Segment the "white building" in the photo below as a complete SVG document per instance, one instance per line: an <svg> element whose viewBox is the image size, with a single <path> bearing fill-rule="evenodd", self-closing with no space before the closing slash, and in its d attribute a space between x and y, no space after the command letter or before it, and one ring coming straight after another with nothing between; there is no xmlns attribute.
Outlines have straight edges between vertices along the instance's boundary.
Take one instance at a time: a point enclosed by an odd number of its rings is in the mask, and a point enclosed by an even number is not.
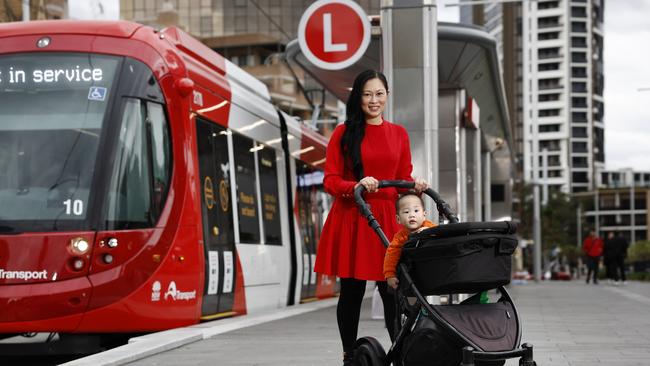
<svg viewBox="0 0 650 366"><path fill-rule="evenodd" d="M631 169L620 169L618 170L602 170L598 172L596 179L597 188L592 191L575 194L577 198L581 199L581 221L589 228L593 228L602 237L606 237L608 232L620 233L632 243L650 238L649 232L650 226L649 220L650 198L650 171L635 171Z"/></svg>
<svg viewBox="0 0 650 366"><path fill-rule="evenodd" d="M604 167L603 40L603 0L540 0L522 3L523 53L524 180L528 182L538 178L552 189L558 189L566 193L584 192L595 188L596 178L594 173Z"/></svg>

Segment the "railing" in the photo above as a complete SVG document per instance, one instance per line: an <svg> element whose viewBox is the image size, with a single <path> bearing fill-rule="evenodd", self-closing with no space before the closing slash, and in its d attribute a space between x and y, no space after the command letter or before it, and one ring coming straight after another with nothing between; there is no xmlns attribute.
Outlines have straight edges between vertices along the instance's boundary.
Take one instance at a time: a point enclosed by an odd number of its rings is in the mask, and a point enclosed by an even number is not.
<svg viewBox="0 0 650 366"><path fill-rule="evenodd" d="M562 89L564 85L560 84L555 84L553 85L540 85L538 86L538 90L547 90L558 89Z"/></svg>
<svg viewBox="0 0 650 366"><path fill-rule="evenodd" d="M559 53L541 53L539 54L538 55L538 59L540 60L556 58L562 58L563 56L563 54Z"/></svg>
<svg viewBox="0 0 650 366"><path fill-rule="evenodd" d="M538 23L538 29L545 29L550 28L561 27L564 25L560 22L542 22Z"/></svg>

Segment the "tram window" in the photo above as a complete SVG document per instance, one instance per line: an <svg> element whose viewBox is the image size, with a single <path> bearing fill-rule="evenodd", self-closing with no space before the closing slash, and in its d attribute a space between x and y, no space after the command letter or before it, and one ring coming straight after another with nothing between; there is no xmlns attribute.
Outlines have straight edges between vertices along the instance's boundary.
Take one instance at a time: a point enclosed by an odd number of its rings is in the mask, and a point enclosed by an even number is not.
<svg viewBox="0 0 650 366"><path fill-rule="evenodd" d="M304 245L306 245L310 251L314 253L330 206L329 195L324 192L323 185L323 172L312 167L300 161L296 160L297 193L299 225Z"/></svg>
<svg viewBox="0 0 650 366"><path fill-rule="evenodd" d="M151 141L151 159L153 178L152 182L153 188L153 208L155 211L155 216L159 217L165 203L168 190L170 184L171 168L171 150L169 133L163 106L157 103L147 102L149 134Z"/></svg>
<svg viewBox="0 0 650 366"><path fill-rule="evenodd" d="M253 140L233 132L233 142L237 199L239 222L240 242L247 243L260 243L260 230L257 209L258 209L257 198L255 166L255 146Z"/></svg>
<svg viewBox="0 0 650 366"><path fill-rule="evenodd" d="M150 178L150 172L147 163L147 147L145 123L146 115L146 110L139 99L126 99L120 132L118 139L114 165L109 188L107 219L108 229L123 229L147 227L151 225L151 198L149 186Z"/></svg>
<svg viewBox="0 0 650 366"><path fill-rule="evenodd" d="M281 225L279 215L279 200L277 174L276 153L274 149L270 148L263 148L257 152L258 156L258 162L260 182L260 188L262 200L262 215L264 228L265 244L274 244L281 245Z"/></svg>
<svg viewBox="0 0 650 366"><path fill-rule="evenodd" d="M169 134L163 106L156 103L146 102L134 98L125 98L123 116L116 148L115 159L109 187L106 218L108 230L115 230L150 227L155 224L162 210L170 183L171 169L171 151Z"/></svg>
<svg viewBox="0 0 650 366"><path fill-rule="evenodd" d="M229 132L217 124L197 117L197 141L200 181L202 214L205 242L209 250L216 250L222 245L230 246L234 241L234 229L232 215L232 209L230 183L230 164L228 148L228 140Z"/></svg>
<svg viewBox="0 0 650 366"><path fill-rule="evenodd" d="M0 235L5 232L22 232L87 230L92 227L90 213L95 211L97 188L92 185L95 172L99 171L97 162L101 157L100 141L105 133L104 122L114 91L115 74L120 64L120 58L116 57L81 53L41 53L17 53L0 55L0 209Z"/></svg>

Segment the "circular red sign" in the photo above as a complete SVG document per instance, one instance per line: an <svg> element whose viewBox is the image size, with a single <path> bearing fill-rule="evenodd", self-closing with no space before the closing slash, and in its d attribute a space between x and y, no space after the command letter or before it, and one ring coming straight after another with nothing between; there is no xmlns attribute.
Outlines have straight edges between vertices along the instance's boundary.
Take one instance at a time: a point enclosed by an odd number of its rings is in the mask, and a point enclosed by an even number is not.
<svg viewBox="0 0 650 366"><path fill-rule="evenodd" d="M343 0L321 0L311 5L305 12L300 22L298 36L301 49L306 58L319 67L326 69L342 69L352 64L362 57L370 41L370 25L367 17L359 5L351 1Z"/></svg>

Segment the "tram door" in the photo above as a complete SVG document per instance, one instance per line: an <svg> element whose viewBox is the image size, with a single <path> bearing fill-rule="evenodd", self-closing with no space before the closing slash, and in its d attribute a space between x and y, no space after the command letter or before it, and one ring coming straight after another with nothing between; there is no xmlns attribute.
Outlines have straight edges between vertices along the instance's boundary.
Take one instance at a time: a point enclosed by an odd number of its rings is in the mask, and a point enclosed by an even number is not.
<svg viewBox="0 0 650 366"><path fill-rule="evenodd" d="M235 244L232 211L228 150L228 142L226 130L222 127L213 123L197 118L196 123L201 199L203 233L205 256L205 282L202 309L202 319L207 320L224 315L233 309L236 274Z"/></svg>
<svg viewBox="0 0 650 366"><path fill-rule="evenodd" d="M316 291L318 276L314 271L317 243L319 235L318 225L314 220L314 205L316 196L316 184L319 183L314 181L314 169L300 161L296 161L297 190L296 199L297 200L296 207L301 236L303 258L301 300L303 302L312 300L316 298Z"/></svg>

